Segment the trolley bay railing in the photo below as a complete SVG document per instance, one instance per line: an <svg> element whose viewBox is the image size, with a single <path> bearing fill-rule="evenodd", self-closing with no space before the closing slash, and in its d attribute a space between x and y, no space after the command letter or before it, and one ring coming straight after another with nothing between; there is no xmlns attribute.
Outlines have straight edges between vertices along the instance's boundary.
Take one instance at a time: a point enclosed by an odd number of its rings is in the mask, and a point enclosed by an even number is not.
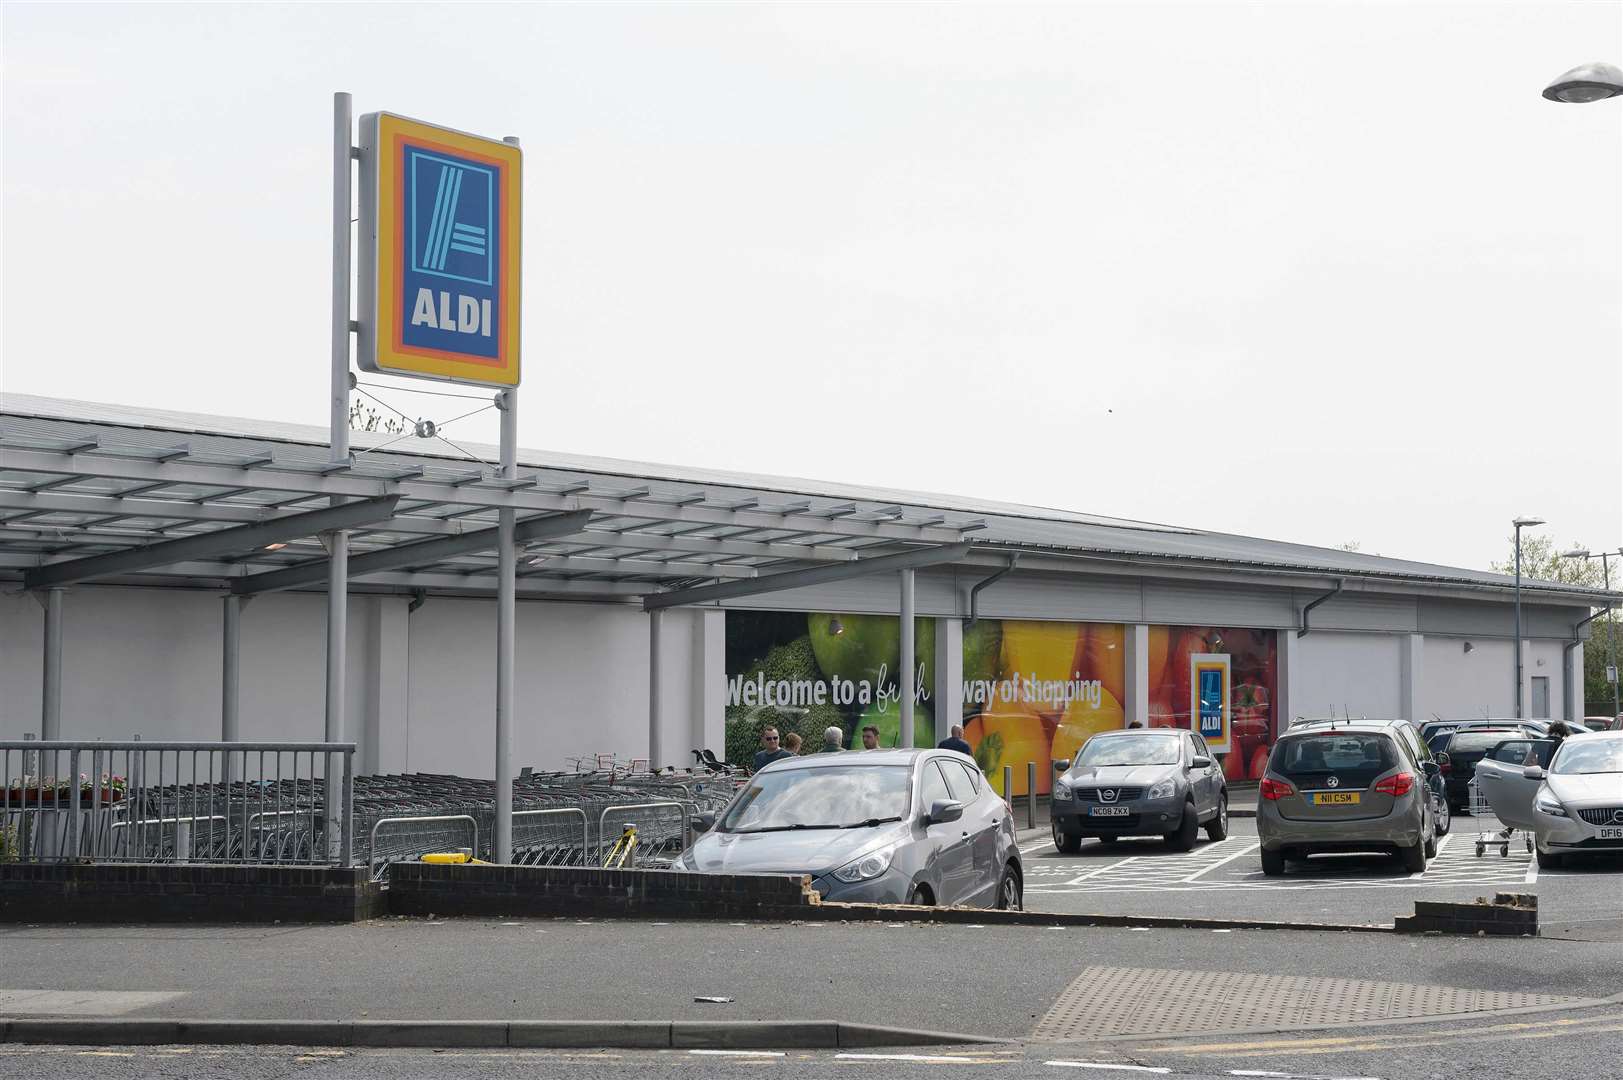
<svg viewBox="0 0 1623 1080"><path fill-rule="evenodd" d="M0 860L34 862L83 861L93 862L351 865L354 845L353 772L354 743L124 742L0 741Z"/></svg>

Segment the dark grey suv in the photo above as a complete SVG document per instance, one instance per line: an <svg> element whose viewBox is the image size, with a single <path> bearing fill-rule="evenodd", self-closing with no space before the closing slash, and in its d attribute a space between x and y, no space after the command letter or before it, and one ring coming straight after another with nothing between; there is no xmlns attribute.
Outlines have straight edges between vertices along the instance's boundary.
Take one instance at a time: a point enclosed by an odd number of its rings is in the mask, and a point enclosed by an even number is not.
<svg viewBox="0 0 1623 1080"><path fill-rule="evenodd" d="M1192 848L1203 826L1212 840L1225 839L1228 829L1228 794L1222 772L1200 735L1181 729L1133 729L1098 733L1085 742L1074 762L1054 761L1058 772L1051 796L1051 824L1054 843L1061 852L1076 853L1084 836L1096 837L1108 843L1122 836L1159 835L1180 851Z"/></svg>

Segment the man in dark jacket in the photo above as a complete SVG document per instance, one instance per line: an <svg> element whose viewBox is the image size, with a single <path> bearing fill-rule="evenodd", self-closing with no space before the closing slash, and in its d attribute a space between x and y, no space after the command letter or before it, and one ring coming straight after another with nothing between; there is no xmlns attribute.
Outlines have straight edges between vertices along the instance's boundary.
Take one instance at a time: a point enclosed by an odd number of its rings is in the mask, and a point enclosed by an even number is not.
<svg viewBox="0 0 1623 1080"><path fill-rule="evenodd" d="M761 739L762 749L755 754L753 760L753 771L758 772L767 765L782 758L795 756L781 747L779 733L777 728L770 726L762 730Z"/></svg>
<svg viewBox="0 0 1623 1080"><path fill-rule="evenodd" d="M963 737L965 729L960 725L951 725L949 737L941 741L938 745L938 749L953 750L973 757L972 748Z"/></svg>

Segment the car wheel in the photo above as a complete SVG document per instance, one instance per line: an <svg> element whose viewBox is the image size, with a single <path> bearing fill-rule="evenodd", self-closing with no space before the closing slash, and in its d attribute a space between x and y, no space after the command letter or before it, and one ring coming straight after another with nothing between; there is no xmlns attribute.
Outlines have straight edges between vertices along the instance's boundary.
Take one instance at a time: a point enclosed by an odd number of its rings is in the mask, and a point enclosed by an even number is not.
<svg viewBox="0 0 1623 1080"><path fill-rule="evenodd" d="M1427 837L1424 846L1424 851L1426 859L1433 859L1437 856L1438 850L1436 835L1434 833Z"/></svg>
<svg viewBox="0 0 1623 1080"><path fill-rule="evenodd" d="M1410 873L1417 873L1422 872L1426 869L1427 857L1425 850L1425 844L1421 842L1411 846L1400 848L1398 854L1406 871Z"/></svg>
<svg viewBox="0 0 1623 1080"><path fill-rule="evenodd" d="M1059 852L1067 854L1075 854L1080 851L1082 837L1078 834L1067 833L1062 829L1058 820L1053 820L1051 824L1052 837L1054 845Z"/></svg>
<svg viewBox="0 0 1623 1080"><path fill-rule="evenodd" d="M1226 794L1220 796L1218 812L1211 822L1205 827L1209 840L1215 842L1224 840L1228 837L1229 819L1228 800Z"/></svg>
<svg viewBox="0 0 1623 1080"><path fill-rule="evenodd" d="M1187 802L1184 807L1183 816L1178 829L1164 835L1165 842L1174 850L1181 851L1191 851L1196 842L1199 828L1198 815L1192 802Z"/></svg>
<svg viewBox="0 0 1623 1080"><path fill-rule="evenodd" d="M1564 864L1564 855L1537 849L1536 854L1537 864L1540 869L1558 869Z"/></svg>
<svg viewBox="0 0 1623 1080"><path fill-rule="evenodd" d="M1285 872L1285 858L1282 850L1272 851L1264 849L1260 851L1262 871L1265 875L1272 877L1282 876Z"/></svg>
<svg viewBox="0 0 1623 1080"><path fill-rule="evenodd" d="M996 907L1001 910L1022 910L1022 892L1020 878L1012 866L1005 866L998 887Z"/></svg>
<svg viewBox="0 0 1623 1080"><path fill-rule="evenodd" d="M906 903L915 906L933 906L933 900L927 889L922 886L915 885L908 893Z"/></svg>
<svg viewBox="0 0 1623 1080"><path fill-rule="evenodd" d="M1449 833L1451 826L1452 812L1447 800L1437 800L1435 813L1436 823L1436 833L1438 837L1445 836Z"/></svg>

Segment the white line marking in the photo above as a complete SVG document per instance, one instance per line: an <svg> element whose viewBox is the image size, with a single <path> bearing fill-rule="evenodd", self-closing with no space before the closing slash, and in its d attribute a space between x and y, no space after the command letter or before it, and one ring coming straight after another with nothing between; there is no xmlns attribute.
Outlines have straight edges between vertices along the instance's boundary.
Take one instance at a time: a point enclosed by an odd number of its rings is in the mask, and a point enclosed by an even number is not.
<svg viewBox="0 0 1623 1080"><path fill-rule="evenodd" d="M1168 1074L1172 1071L1168 1068L1106 1063L1094 1063L1064 1060L1052 1060L1044 1063L1048 1066L1082 1068L1087 1069L1140 1072L1158 1074Z"/></svg>
<svg viewBox="0 0 1623 1080"><path fill-rule="evenodd" d="M1181 879L1183 883L1192 882L1210 871L1241 857L1257 851L1260 847L1260 840L1233 854L1210 864L1188 876Z"/></svg>
<svg viewBox="0 0 1623 1080"><path fill-rule="evenodd" d="M1049 848L1054 847L1051 840L1020 849L1022 855L1026 855Z"/></svg>
<svg viewBox="0 0 1623 1080"><path fill-rule="evenodd" d="M692 1049L687 1052L691 1055L704 1056L718 1056L760 1058L781 1058L786 1056L784 1052L717 1049Z"/></svg>
<svg viewBox="0 0 1623 1080"><path fill-rule="evenodd" d="M963 1056L906 1054L848 1053L839 1053L834 1056L839 1060L880 1061L897 1061L921 1063L976 1063L979 1059Z"/></svg>
<svg viewBox="0 0 1623 1080"><path fill-rule="evenodd" d="M1128 856L1117 861L1095 868L1072 879L1065 884L1072 885L1079 884L1091 878L1136 861L1139 856Z"/></svg>
<svg viewBox="0 0 1623 1080"><path fill-rule="evenodd" d="M1337 1077L1314 1074L1294 1074L1274 1071L1252 1070L1230 1070L1228 1075L1239 1076L1274 1078L1281 1080L1380 1080L1380 1078L1368 1077Z"/></svg>

